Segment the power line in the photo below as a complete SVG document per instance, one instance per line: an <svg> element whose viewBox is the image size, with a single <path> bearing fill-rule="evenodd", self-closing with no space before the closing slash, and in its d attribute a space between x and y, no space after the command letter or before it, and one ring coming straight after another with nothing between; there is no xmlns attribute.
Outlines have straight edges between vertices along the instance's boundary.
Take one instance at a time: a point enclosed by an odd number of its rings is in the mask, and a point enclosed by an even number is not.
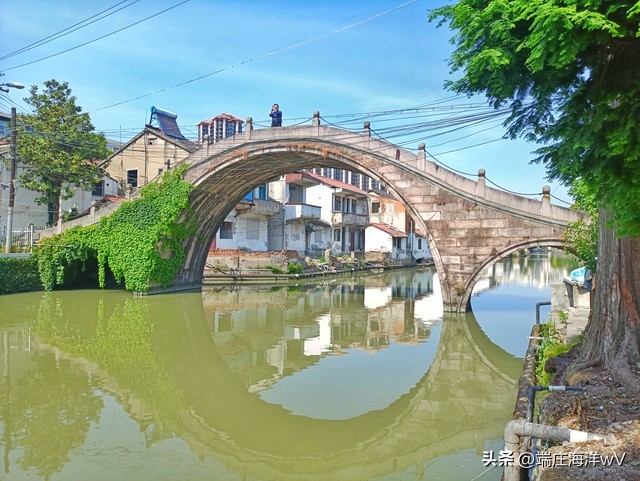
<svg viewBox="0 0 640 481"><path fill-rule="evenodd" d="M415 134L416 131L420 133L431 130L437 130L444 127L455 126L442 133L436 133L435 135L449 134L456 131L463 130L491 121L505 112L491 110L487 112L478 112L467 115L458 115L430 122L414 123L378 130L372 129L372 133L386 144L398 146L408 143L408 141L393 144L382 134L386 132L394 136L405 136L410 132ZM149 163L159 165L164 161L164 156L150 152L140 148L134 148L132 153L147 153ZM431 159L452 171L470 177L477 177L477 174L461 171L441 161L433 154L427 151ZM504 139L502 138L495 139L436 154L441 155L468 149ZM500 124L494 124L489 127L458 138L447 141L437 145L442 145L458 141L496 127ZM82 140L79 144L70 144L59 139L53 139L56 143L74 148L95 145ZM498 185L489 179L486 180L501 190L519 195L525 195L532 196L538 194L515 192ZM49 132L37 133L31 132L32 135L49 136L55 136L56 132ZM323 122L334 127L341 128L338 124L334 124L321 116ZM111 168L118 172L125 170L112 163ZM394 114L401 111L410 112L413 108L395 110ZM340 114L334 117L346 116L352 114ZM308 117L300 123L309 122ZM387 146L382 146L378 148L383 150ZM343 133L335 133L340 137ZM116 162L118 157L113 157Z"/></svg>
<svg viewBox="0 0 640 481"><path fill-rule="evenodd" d="M394 12L414 3L419 0L411 0L407 2L359 21L334 30L325 34L314 37L307 40L299 41L294 42L284 47L279 48L219 69L195 78L133 98L105 106L91 111L94 112L104 110L138 100L183 86L209 77L240 66L271 56L295 49L338 34L371 21L380 17ZM309 37L303 37L304 40Z"/></svg>
<svg viewBox="0 0 640 481"><path fill-rule="evenodd" d="M0 61L38 47L72 33L118 12L140 1L141 0L135 0L131 3L106 15L89 22L91 20L105 13L123 3L125 3L130 0L124 0L98 13L73 25L41 39L22 48L1 57L0 56Z"/></svg>
<svg viewBox="0 0 640 481"><path fill-rule="evenodd" d="M186 3L191 0L183 0L183 1L166 9L144 18L138 21L119 29L76 46L38 59L5 69L2 71L7 71L11 70L45 60L68 52L90 44L113 35L151 19Z"/></svg>

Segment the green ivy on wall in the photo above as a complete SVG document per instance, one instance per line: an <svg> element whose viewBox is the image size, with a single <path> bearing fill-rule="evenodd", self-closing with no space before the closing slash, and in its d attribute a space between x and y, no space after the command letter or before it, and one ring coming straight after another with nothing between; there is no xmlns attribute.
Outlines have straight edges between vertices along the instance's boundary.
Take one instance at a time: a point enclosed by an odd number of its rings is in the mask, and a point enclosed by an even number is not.
<svg viewBox="0 0 640 481"><path fill-rule="evenodd" d="M189 202L189 194L194 186L182 180L182 175L187 167L183 166L173 171L165 173L161 181L147 185L142 189L140 198L123 204L119 209L109 216L101 219L97 224L85 227L77 227L45 240L36 253L41 281L45 290L52 290L55 285L65 284L65 273L80 266L84 269L90 256L97 257L99 286L104 287L107 265L119 282L123 282L127 290L144 292L154 285L168 286L185 258L183 242L195 229Z"/></svg>

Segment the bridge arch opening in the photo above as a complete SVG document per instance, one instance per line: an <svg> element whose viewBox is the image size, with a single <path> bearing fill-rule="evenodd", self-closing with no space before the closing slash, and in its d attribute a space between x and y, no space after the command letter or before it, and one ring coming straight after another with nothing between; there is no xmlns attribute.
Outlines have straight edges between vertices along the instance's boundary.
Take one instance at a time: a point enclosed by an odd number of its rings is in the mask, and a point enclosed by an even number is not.
<svg viewBox="0 0 640 481"><path fill-rule="evenodd" d="M395 186L393 182L356 159L353 152L346 149L338 149L320 144L316 141L312 144L300 143L283 149L281 145L262 146L257 153L241 149L231 149L225 154L216 159L209 157L191 165L186 171L185 179L195 185L191 195L191 206L196 216L198 232L190 241L187 247L187 266L194 282L200 282L205 266L208 250L218 230L227 216L246 195L259 186L277 179L286 174L300 172L307 169L330 168L347 170L367 176L383 184L399 203L404 207L416 226L424 235L440 277L444 278L444 269L438 248L420 215L413 206ZM204 171L199 166L209 165ZM395 157L399 153L399 149L395 149Z"/></svg>
<svg viewBox="0 0 640 481"><path fill-rule="evenodd" d="M516 245L536 245L546 238L558 243L567 224L581 218L586 214L565 208L551 205L548 193L542 193L542 200L531 199L485 186L484 171L477 181L467 178L427 160L424 145L419 145L417 154L392 144L371 138L366 128L364 134L321 125L316 117L313 125L254 130L204 147L183 161L189 166L184 178L195 186L189 201L196 215L199 232L186 242L186 261L174 279L173 286L200 285L210 244L220 223L250 188L285 174L310 168L331 167L362 173L384 184L411 215L417 228L424 232L440 279L445 311L458 312L467 310L471 289L482 269L508 251L517 249Z"/></svg>
<svg viewBox="0 0 640 481"><path fill-rule="evenodd" d="M532 248L541 247L546 247L555 248L570 252L574 252L564 243L563 239L553 238L547 238L545 239L532 239L512 244L506 248L487 259L479 265L469 280L461 297L461 304L467 306L467 310L471 311L471 296L474 288L485 272L489 268L501 260L515 253Z"/></svg>

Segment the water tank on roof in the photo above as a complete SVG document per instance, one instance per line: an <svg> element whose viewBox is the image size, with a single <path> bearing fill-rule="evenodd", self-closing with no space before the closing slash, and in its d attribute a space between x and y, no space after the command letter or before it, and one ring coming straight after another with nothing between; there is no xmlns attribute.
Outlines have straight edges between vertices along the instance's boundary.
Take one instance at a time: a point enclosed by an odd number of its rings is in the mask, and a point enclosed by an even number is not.
<svg viewBox="0 0 640 481"><path fill-rule="evenodd" d="M154 114L158 115L162 115L173 119L177 119L177 114L174 113L167 110L166 110L153 106L151 107L151 111L152 117Z"/></svg>

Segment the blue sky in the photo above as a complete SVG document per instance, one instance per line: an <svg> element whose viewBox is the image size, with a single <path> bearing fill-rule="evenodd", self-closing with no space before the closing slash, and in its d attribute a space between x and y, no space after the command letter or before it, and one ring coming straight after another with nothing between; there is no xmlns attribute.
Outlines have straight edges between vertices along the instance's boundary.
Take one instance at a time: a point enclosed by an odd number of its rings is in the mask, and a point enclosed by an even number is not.
<svg viewBox="0 0 640 481"><path fill-rule="evenodd" d="M266 125L272 103L280 103L285 126L305 121L317 109L328 122L347 127L360 126L369 113L372 129L388 140L414 150L422 139L436 159L461 171L473 173L484 167L490 180L510 190L526 193L540 192L543 184L551 184L553 195L569 201L564 187L546 180L543 166L529 164L536 146L522 141L499 140L504 131L496 119L447 133L417 128L422 123L464 115L482 108L483 98L453 97L442 85L451 77L447 61L453 47L448 43L452 32L427 22L427 12L446 0L252 1L237 2L202 0L162 0L114 0L76 1L7 0L0 4L1 58L116 5L122 10L102 20L40 46L0 60L0 72L5 72L2 82L15 81L28 85L40 85L47 80L67 81L83 110L89 112L96 129L114 140L128 140L148 123L151 105L178 113L178 123L187 136L194 137L197 123L225 111L241 118L251 116L258 125ZM14 101L20 110L27 108L22 99L28 91L13 91L0 97L0 110L7 112ZM114 34L108 34L176 5L172 9ZM103 39L61 54L55 54L106 35ZM402 136L392 127L408 127Z"/></svg>

